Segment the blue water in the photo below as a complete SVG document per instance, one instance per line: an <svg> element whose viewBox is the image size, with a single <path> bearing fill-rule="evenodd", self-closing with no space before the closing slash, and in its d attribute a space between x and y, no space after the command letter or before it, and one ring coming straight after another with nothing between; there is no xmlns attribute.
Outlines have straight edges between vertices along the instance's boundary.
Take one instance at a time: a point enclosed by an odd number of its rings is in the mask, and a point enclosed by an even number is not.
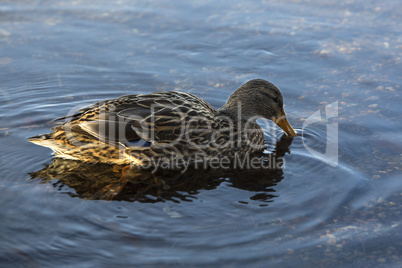
<svg viewBox="0 0 402 268"><path fill-rule="evenodd" d="M401 180L402 124L401 115L401 52L402 4L397 0L377 1L205 1L44 1L29 2L3 1L0 8L0 267L129 266L156 266L285 267L398 267L402 265ZM262 78L277 84L284 96L286 113L291 124L300 135L289 143L280 142L281 132L270 133L266 126L267 152L280 151L284 153L284 164L278 172L196 173L177 178L168 173L164 178L179 180L171 188L146 192L139 197L134 184L113 201L90 199L87 194L98 186L97 176L113 176L99 166L72 168L73 163L54 162L50 150L27 142L28 137L48 132L54 124L51 120L96 101L125 95L166 90L178 90L198 95L219 109L238 86L252 78ZM325 162L327 140L335 142L328 130L329 124L337 124L337 161ZM336 102L338 115L331 117L327 106ZM309 117L321 110L320 119L310 124ZM32 175L44 169L39 179Z"/></svg>

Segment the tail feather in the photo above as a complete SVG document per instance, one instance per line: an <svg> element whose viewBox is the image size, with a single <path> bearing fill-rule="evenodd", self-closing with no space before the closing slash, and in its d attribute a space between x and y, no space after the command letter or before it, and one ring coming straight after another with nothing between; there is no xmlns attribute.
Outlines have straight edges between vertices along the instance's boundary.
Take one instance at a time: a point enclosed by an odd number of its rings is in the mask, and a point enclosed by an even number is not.
<svg viewBox="0 0 402 268"><path fill-rule="evenodd" d="M35 142L33 143L41 141L48 139L49 139L52 137L48 134L39 134L41 135L37 135L29 138L27 139L31 142Z"/></svg>
<svg viewBox="0 0 402 268"><path fill-rule="evenodd" d="M28 142L29 141L35 144L51 148L55 147L55 143L50 134L43 134L39 135L28 138Z"/></svg>

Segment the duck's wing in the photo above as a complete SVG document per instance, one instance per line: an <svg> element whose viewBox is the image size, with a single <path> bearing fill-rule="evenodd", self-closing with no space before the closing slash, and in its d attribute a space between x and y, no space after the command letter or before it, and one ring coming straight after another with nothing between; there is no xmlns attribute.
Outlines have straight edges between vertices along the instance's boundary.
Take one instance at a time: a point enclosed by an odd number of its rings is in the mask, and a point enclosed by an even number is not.
<svg viewBox="0 0 402 268"><path fill-rule="evenodd" d="M155 144L170 144L181 139L187 139L195 143L201 143L208 141L212 132L218 128L215 118L216 114L216 110L202 99L191 94L179 92L159 92L145 95L130 95L121 97L117 99L100 102L79 111L75 114L69 117L70 119L63 127L73 126L70 129L74 131L79 125L79 130L75 130L78 133L83 132L90 135L102 142L120 144L133 147Z"/></svg>

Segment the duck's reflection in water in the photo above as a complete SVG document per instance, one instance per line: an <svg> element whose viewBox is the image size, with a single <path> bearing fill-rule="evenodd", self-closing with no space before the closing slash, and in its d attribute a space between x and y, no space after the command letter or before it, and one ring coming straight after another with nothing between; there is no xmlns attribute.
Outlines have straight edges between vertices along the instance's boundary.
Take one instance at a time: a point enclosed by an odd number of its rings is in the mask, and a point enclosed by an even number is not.
<svg viewBox="0 0 402 268"><path fill-rule="evenodd" d="M160 169L155 172L133 168L127 174L127 183L118 195L114 196L112 200L148 202L157 202L169 200L176 202L185 201L190 201L196 197L200 190L211 190L219 186L222 182L227 181L233 187L252 192L250 199L265 202L271 202L276 195L273 187L283 179L283 157L288 151L293 139L284 135L276 144L275 151L271 154L260 154L261 161L266 161L262 168L248 169L201 169L189 168L185 171ZM78 197L88 199L105 199L104 188L121 178L121 172L124 166L116 166L105 164L87 164L77 161L54 158L51 164L40 170L30 174L33 179L39 179L45 183L49 183L73 197Z"/></svg>

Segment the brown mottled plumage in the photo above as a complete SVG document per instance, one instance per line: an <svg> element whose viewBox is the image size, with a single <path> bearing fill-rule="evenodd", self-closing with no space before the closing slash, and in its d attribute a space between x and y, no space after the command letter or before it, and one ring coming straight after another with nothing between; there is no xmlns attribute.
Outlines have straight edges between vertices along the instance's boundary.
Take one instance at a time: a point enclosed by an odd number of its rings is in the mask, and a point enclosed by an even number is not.
<svg viewBox="0 0 402 268"><path fill-rule="evenodd" d="M82 109L70 116L62 117L66 122L53 128L51 133L36 136L29 139L31 142L51 148L55 153L55 157L59 157L93 163L127 164L131 163L140 166L152 165L152 161L163 158L170 159L176 157L177 161L195 161L199 157L207 158L212 157L232 157L236 154L241 155L262 150L264 146L264 137L262 129L256 122L256 118L265 118L273 120L289 135L297 136L287 121L283 109L283 100L280 91L271 83L261 79L256 79L248 82L235 91L223 107L217 110L202 99L192 94L172 91L147 94L129 95L110 100L102 101Z"/></svg>

